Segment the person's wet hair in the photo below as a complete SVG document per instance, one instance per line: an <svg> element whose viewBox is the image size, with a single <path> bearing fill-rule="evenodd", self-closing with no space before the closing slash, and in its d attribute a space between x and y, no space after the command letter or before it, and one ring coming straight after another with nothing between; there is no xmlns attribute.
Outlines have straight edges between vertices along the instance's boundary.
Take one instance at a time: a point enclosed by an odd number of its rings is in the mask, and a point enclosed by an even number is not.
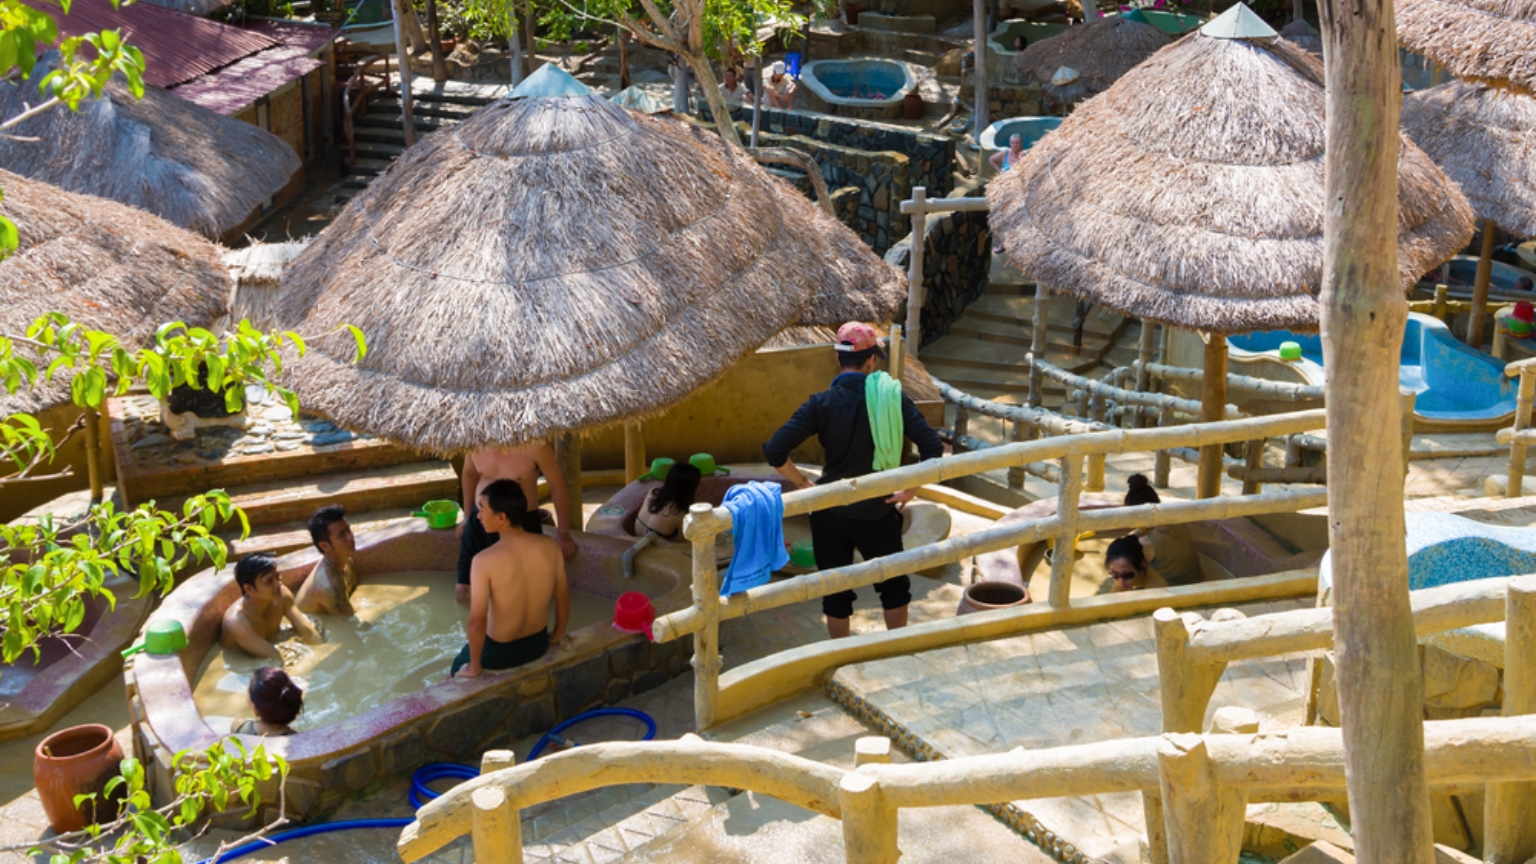
<svg viewBox="0 0 1536 864"><path fill-rule="evenodd" d="M500 479L490 483L481 491L488 509L493 512L505 516L513 526L521 526L529 508L525 494L520 484L510 479Z"/></svg>
<svg viewBox="0 0 1536 864"><path fill-rule="evenodd" d="M253 674L248 687L248 696L258 718L264 723L274 726L289 726L303 709L303 692L282 667L261 667Z"/></svg>
<svg viewBox="0 0 1536 864"><path fill-rule="evenodd" d="M1129 506L1160 503L1160 496L1145 475L1137 473L1130 476L1127 481L1127 492L1124 499L1124 505Z"/></svg>
<svg viewBox="0 0 1536 864"><path fill-rule="evenodd" d="M701 470L690 464L678 464L671 467L661 487L648 506L648 512L654 514L661 513L669 503L683 513L694 503L698 486L702 477Z"/></svg>
<svg viewBox="0 0 1536 864"><path fill-rule="evenodd" d="M1139 574L1146 570L1146 561L1140 540L1134 534L1115 539L1109 546L1105 555L1105 562L1106 568L1112 561L1121 560L1128 561Z"/></svg>
<svg viewBox="0 0 1536 864"><path fill-rule="evenodd" d="M254 587L257 580L268 571L276 569L276 559L267 553L256 553L245 557L236 563L234 572L235 580L243 595L245 588Z"/></svg>
<svg viewBox="0 0 1536 864"><path fill-rule="evenodd" d="M339 504L331 504L320 508L309 519L307 526L312 541L318 550L320 542L330 542L330 528L334 523L344 520L346 515L345 508Z"/></svg>

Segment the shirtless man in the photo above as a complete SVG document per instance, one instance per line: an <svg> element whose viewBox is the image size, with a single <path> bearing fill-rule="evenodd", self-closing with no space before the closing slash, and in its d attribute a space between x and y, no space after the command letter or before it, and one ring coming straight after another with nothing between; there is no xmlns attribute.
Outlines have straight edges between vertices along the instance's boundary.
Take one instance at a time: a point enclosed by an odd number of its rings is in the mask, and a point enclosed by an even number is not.
<svg viewBox="0 0 1536 864"><path fill-rule="evenodd" d="M553 447L543 441L512 448L492 447L479 450L466 457L461 478L462 501L467 518L458 528L461 546L458 564L458 581L455 598L460 602L469 602L471 561L478 552L491 546L497 539L495 533L487 534L477 517L476 499L493 480L511 479L521 487L527 505L520 526L530 534L540 534L542 516L538 508L537 480L541 474L548 480L557 524L559 545L564 557L569 559L577 550L567 523L568 499L565 481L557 462Z"/></svg>
<svg viewBox="0 0 1536 864"><path fill-rule="evenodd" d="M304 613L349 616L355 614L349 598L358 584L353 563L356 548L355 537L345 517L345 509L338 503L319 508L312 516L307 525L313 543L324 557L315 566L297 592L296 603L299 610Z"/></svg>
<svg viewBox="0 0 1536 864"><path fill-rule="evenodd" d="M276 563L272 556L257 553L240 560L235 567L235 579L242 596L224 612L220 641L225 650L240 650L257 658L283 659L273 643L284 617L290 622L302 640L310 644L319 644L324 640L308 619L298 610L292 593L279 581Z"/></svg>
<svg viewBox="0 0 1536 864"><path fill-rule="evenodd" d="M571 604L560 546L542 534L526 532L522 526L528 503L519 484L504 478L487 484L477 497L478 518L486 532L498 540L472 559L470 612L466 625L468 641L453 662L450 677L477 678L483 671L509 669L537 660L545 654L552 642L558 646L564 642ZM556 624L552 636L546 628L551 600L556 606Z"/></svg>

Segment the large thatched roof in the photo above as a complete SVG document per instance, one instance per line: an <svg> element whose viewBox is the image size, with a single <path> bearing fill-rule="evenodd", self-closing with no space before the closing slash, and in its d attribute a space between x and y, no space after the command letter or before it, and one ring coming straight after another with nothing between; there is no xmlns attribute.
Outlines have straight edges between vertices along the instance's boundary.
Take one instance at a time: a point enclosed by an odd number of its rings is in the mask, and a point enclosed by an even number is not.
<svg viewBox="0 0 1536 864"><path fill-rule="evenodd" d="M569 80L565 96L514 98L486 107L462 126L424 139L370 186L288 269L277 312L279 323L315 334L347 321L369 336L369 356L356 367L343 340L321 340L291 369L293 386L308 406L351 428L443 454L603 426L664 410L723 373L733 362L793 323L836 324L846 319L889 320L904 296L903 278L846 228L713 135L674 119L629 113Z"/></svg>
<svg viewBox="0 0 1536 864"><path fill-rule="evenodd" d="M1526 0L1398 0L1395 10L1398 40L1404 47L1439 63L1458 78L1482 81L1531 93L1536 91L1536 5Z"/></svg>
<svg viewBox="0 0 1536 864"><path fill-rule="evenodd" d="M15 222L19 235L19 250L0 264L0 332L17 335L45 312L60 311L88 327L113 333L130 345L145 344L160 324L180 320L191 326L208 326L226 312L232 285L220 258L218 248L204 239L136 209L104 199L72 193L0 170L0 213ZM0 416L18 411L35 411L70 398L63 374L58 382L0 399Z"/></svg>
<svg viewBox="0 0 1536 864"><path fill-rule="evenodd" d="M1320 56L1322 52L1322 42L1319 34L1306 20L1297 18L1279 29L1279 35L1312 53Z"/></svg>
<svg viewBox="0 0 1536 864"><path fill-rule="evenodd" d="M1069 28L1061 34L1035 42L1013 56L1013 62L1018 68L1033 75L1042 85L1042 91L1059 103L1068 104L1104 91L1123 75L1169 43L1169 37L1134 12L1097 20ZM1075 69L1080 75L1069 91L1052 86L1053 75L1063 67Z"/></svg>
<svg viewBox="0 0 1536 864"><path fill-rule="evenodd" d="M143 100L134 100L119 79L112 80L103 98L85 101L77 113L58 108L31 119L8 131L15 135L40 138L39 143L0 139L0 164L8 170L73 191L94 195L137 207L215 240L232 230L290 180L301 164L286 142L256 126L214 113L164 90L146 86ZM0 118L21 114L23 103L41 102L36 82L58 63L57 51L46 54L30 80L0 83Z"/></svg>
<svg viewBox="0 0 1536 864"><path fill-rule="evenodd" d="M1321 62L1275 34L1239 5L1252 20L1235 27L1226 14L1164 49L1068 117L1058 129L1028 151L1017 167L989 183L992 225L1012 260L1047 288L1089 299L1128 314L1187 328L1224 333L1283 328L1316 329L1323 260L1325 100ZM1405 287L1467 243L1472 233L1470 209L1460 194L1428 157L1404 139L1400 160L1400 276ZM1210 33L1251 32L1263 27L1267 37L1223 38Z"/></svg>
<svg viewBox="0 0 1536 864"><path fill-rule="evenodd" d="M1470 82L1458 81L1406 94L1402 108L1402 125L1412 139L1459 185L1479 219L1490 220L1521 237L1536 237L1536 98Z"/></svg>

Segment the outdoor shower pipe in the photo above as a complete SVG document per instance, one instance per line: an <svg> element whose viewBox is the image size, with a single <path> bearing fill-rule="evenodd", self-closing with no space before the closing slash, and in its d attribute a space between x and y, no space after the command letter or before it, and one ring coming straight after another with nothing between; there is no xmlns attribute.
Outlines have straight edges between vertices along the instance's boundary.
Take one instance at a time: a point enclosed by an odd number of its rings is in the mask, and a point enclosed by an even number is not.
<svg viewBox="0 0 1536 864"><path fill-rule="evenodd" d="M255 840L228 850L215 858L205 859L198 864L221 864L288 841L338 831L366 829L402 829L415 821L413 817L399 817L340 821L301 827ZM471 779L480 776L480 771L474 767L455 763L431 763L420 768L413 774L409 798L411 805L417 808L441 795L425 785L433 780L450 778ZM642 721L647 727L643 740L653 740L657 731L656 723L649 715L636 709L617 707L604 707L586 711L562 722L541 737L529 754L528 761L532 761L558 733L584 720L602 716L617 716L630 717Z"/></svg>
<svg viewBox="0 0 1536 864"><path fill-rule="evenodd" d="M624 552L621 557L622 565L622 575L626 580L634 577L634 558L642 549L655 542L659 535L652 531L647 531L646 535Z"/></svg>

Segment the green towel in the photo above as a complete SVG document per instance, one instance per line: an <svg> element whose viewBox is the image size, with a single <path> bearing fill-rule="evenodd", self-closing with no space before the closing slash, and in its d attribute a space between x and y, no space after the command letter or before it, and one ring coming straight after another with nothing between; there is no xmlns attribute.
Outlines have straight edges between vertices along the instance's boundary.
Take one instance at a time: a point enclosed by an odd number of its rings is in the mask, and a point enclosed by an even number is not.
<svg viewBox="0 0 1536 864"><path fill-rule="evenodd" d="M866 405L875 447L874 469L878 471L899 467L904 435L901 383L883 371L877 371L867 376L865 391Z"/></svg>

